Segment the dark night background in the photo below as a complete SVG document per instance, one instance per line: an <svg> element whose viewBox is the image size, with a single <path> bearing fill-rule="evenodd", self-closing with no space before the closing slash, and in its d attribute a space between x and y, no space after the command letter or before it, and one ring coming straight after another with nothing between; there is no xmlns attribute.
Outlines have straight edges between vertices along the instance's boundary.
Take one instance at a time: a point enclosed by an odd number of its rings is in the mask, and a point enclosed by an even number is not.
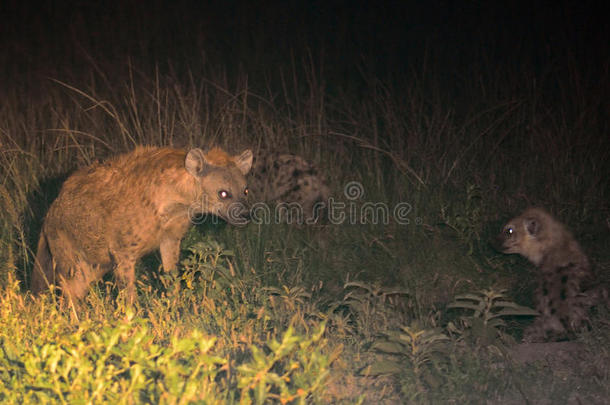
<svg viewBox="0 0 610 405"><path fill-rule="evenodd" d="M594 84L596 76L607 72L608 24L601 2L509 1L490 2L476 1L310 1L222 1L216 2L174 1L135 1L117 2L49 1L37 3L10 0L2 2L1 43L3 80L15 81L24 73L61 78L66 75L77 74L92 58L101 66L124 63L129 57L135 64L154 61L163 69L196 66L203 59L236 71L242 69L251 76L252 86L266 74L276 74L279 69L308 57L317 66L324 69L330 87L356 86L361 70L383 79L402 80L409 69L425 67L439 72L459 90L460 81L475 79L477 74L470 65L474 59L484 58L491 67L499 65L534 68L538 73L548 69L568 69L562 63L570 58L588 73L585 77Z"/></svg>

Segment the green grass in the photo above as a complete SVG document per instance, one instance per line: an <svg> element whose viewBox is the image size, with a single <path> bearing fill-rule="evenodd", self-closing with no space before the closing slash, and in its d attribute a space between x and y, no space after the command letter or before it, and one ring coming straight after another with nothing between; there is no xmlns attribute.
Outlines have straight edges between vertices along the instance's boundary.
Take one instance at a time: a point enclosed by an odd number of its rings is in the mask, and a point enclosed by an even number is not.
<svg viewBox="0 0 610 405"><path fill-rule="evenodd" d="M561 375L537 366L512 367L502 353L509 340L482 339L464 323L457 334L458 310L447 307L459 294L506 290L506 300L530 306L534 279L525 260L496 254L487 244L505 219L529 205L544 205L570 225L602 275L610 268L609 206L610 141L607 136L607 102L600 93L586 91L592 78L581 70L557 68L539 77L531 65L494 67L481 57L474 65L480 77L453 85L441 74L422 65L397 80L381 79L363 71L355 86L341 90L311 58L267 71L266 79L256 82L243 73L203 61L172 69L171 63L131 62L112 64L91 58L80 73L47 78L23 77L10 85L0 106L0 238L1 321L0 330L0 400L4 402L103 403L345 403L370 402L469 403L521 395L536 398L535 385L552 386L554 399L570 394L576 385L586 386L589 394L608 398L608 362L579 375ZM62 311L50 296L34 299L26 291L41 220L67 174L76 168L133 148L140 144L191 146L221 145L234 152L247 148L296 152L319 164L337 200L360 205L366 202L409 203L408 224L349 223L309 227L251 224L245 229L208 225L194 228L184 242L179 274L159 274L159 258L153 254L138 265L138 302L135 309L126 309L110 278L95 286L80 309ZM593 318L591 331L580 339L608 359L607 313L602 308ZM526 320L516 317L494 326L493 333L518 338ZM363 184L364 196L349 201L343 189L350 180ZM388 366L385 372L370 373L372 365ZM427 344L426 337L443 335L445 339ZM607 74L596 86L608 88ZM416 352L419 344L430 351ZM171 286L182 283L178 293Z"/></svg>

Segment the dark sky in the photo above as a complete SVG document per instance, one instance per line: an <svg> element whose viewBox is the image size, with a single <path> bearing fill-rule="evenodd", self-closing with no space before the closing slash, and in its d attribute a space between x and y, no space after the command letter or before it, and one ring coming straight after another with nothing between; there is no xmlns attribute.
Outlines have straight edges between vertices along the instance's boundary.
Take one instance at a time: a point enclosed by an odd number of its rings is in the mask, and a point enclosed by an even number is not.
<svg viewBox="0 0 610 405"><path fill-rule="evenodd" d="M204 57L228 66L242 66L248 70L262 70L289 63L291 56L311 55L316 62L323 62L330 71L365 67L381 77L421 62L426 54L434 53L436 62L451 70L482 56L496 63L510 63L522 59L539 66L557 62L567 54L586 65L608 63L608 16L601 11L603 2L571 1L366 1L362 0L328 1L175 1L129 1L115 2L67 1L28 2L20 0L5 0L1 3L0 38L0 72L44 71L59 72L75 68L88 57L108 63L124 63L125 59L181 63L189 64Z"/></svg>

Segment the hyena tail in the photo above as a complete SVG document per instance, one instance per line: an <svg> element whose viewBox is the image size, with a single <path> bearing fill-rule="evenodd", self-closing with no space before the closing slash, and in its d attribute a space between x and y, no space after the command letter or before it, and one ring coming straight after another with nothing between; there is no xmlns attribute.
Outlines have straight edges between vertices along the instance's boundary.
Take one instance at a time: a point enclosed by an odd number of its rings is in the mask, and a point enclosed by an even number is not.
<svg viewBox="0 0 610 405"><path fill-rule="evenodd" d="M54 269L52 256L48 244L46 235L43 229L40 235L34 267L31 279L31 291L35 294L39 294L44 291L49 289L52 284L55 284Z"/></svg>

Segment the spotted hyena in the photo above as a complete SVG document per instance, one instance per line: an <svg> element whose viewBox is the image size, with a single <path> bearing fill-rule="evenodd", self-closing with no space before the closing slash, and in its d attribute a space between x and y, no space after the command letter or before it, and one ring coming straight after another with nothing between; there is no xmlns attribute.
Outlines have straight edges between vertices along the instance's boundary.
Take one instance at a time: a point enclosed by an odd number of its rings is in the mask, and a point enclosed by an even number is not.
<svg viewBox="0 0 610 405"><path fill-rule="evenodd" d="M119 284L125 288L129 303L134 301L135 262L145 254L160 248L163 267L167 271L174 268L178 259L180 242L190 225L192 215L213 214L235 225L247 224L249 217L249 208L246 202L246 176L251 167L253 156L249 149L237 156L231 156L219 148L210 149L207 153L197 148L187 151L168 148L138 147L134 151L82 169L68 178L46 215L41 232L31 287L36 294L54 285L60 287L64 296L70 300L83 298L90 284L112 270Z"/></svg>
<svg viewBox="0 0 610 405"><path fill-rule="evenodd" d="M251 197L251 201L258 203L272 204L270 220L283 220L294 223L313 223L321 219L328 205L329 189L316 167L302 157L293 154L261 153L255 157L251 174L248 180ZM260 220L264 219L255 205L253 215Z"/></svg>
<svg viewBox="0 0 610 405"><path fill-rule="evenodd" d="M525 332L524 340L529 341L561 340L569 337L588 323L588 309L607 299L607 291L601 286L595 286L595 279L590 267L589 261L578 243L564 226L545 211L539 208L530 208L506 224L497 239L497 243L501 252L520 254L537 266L540 272L538 286L535 292L535 298L537 309L541 314Z"/></svg>

